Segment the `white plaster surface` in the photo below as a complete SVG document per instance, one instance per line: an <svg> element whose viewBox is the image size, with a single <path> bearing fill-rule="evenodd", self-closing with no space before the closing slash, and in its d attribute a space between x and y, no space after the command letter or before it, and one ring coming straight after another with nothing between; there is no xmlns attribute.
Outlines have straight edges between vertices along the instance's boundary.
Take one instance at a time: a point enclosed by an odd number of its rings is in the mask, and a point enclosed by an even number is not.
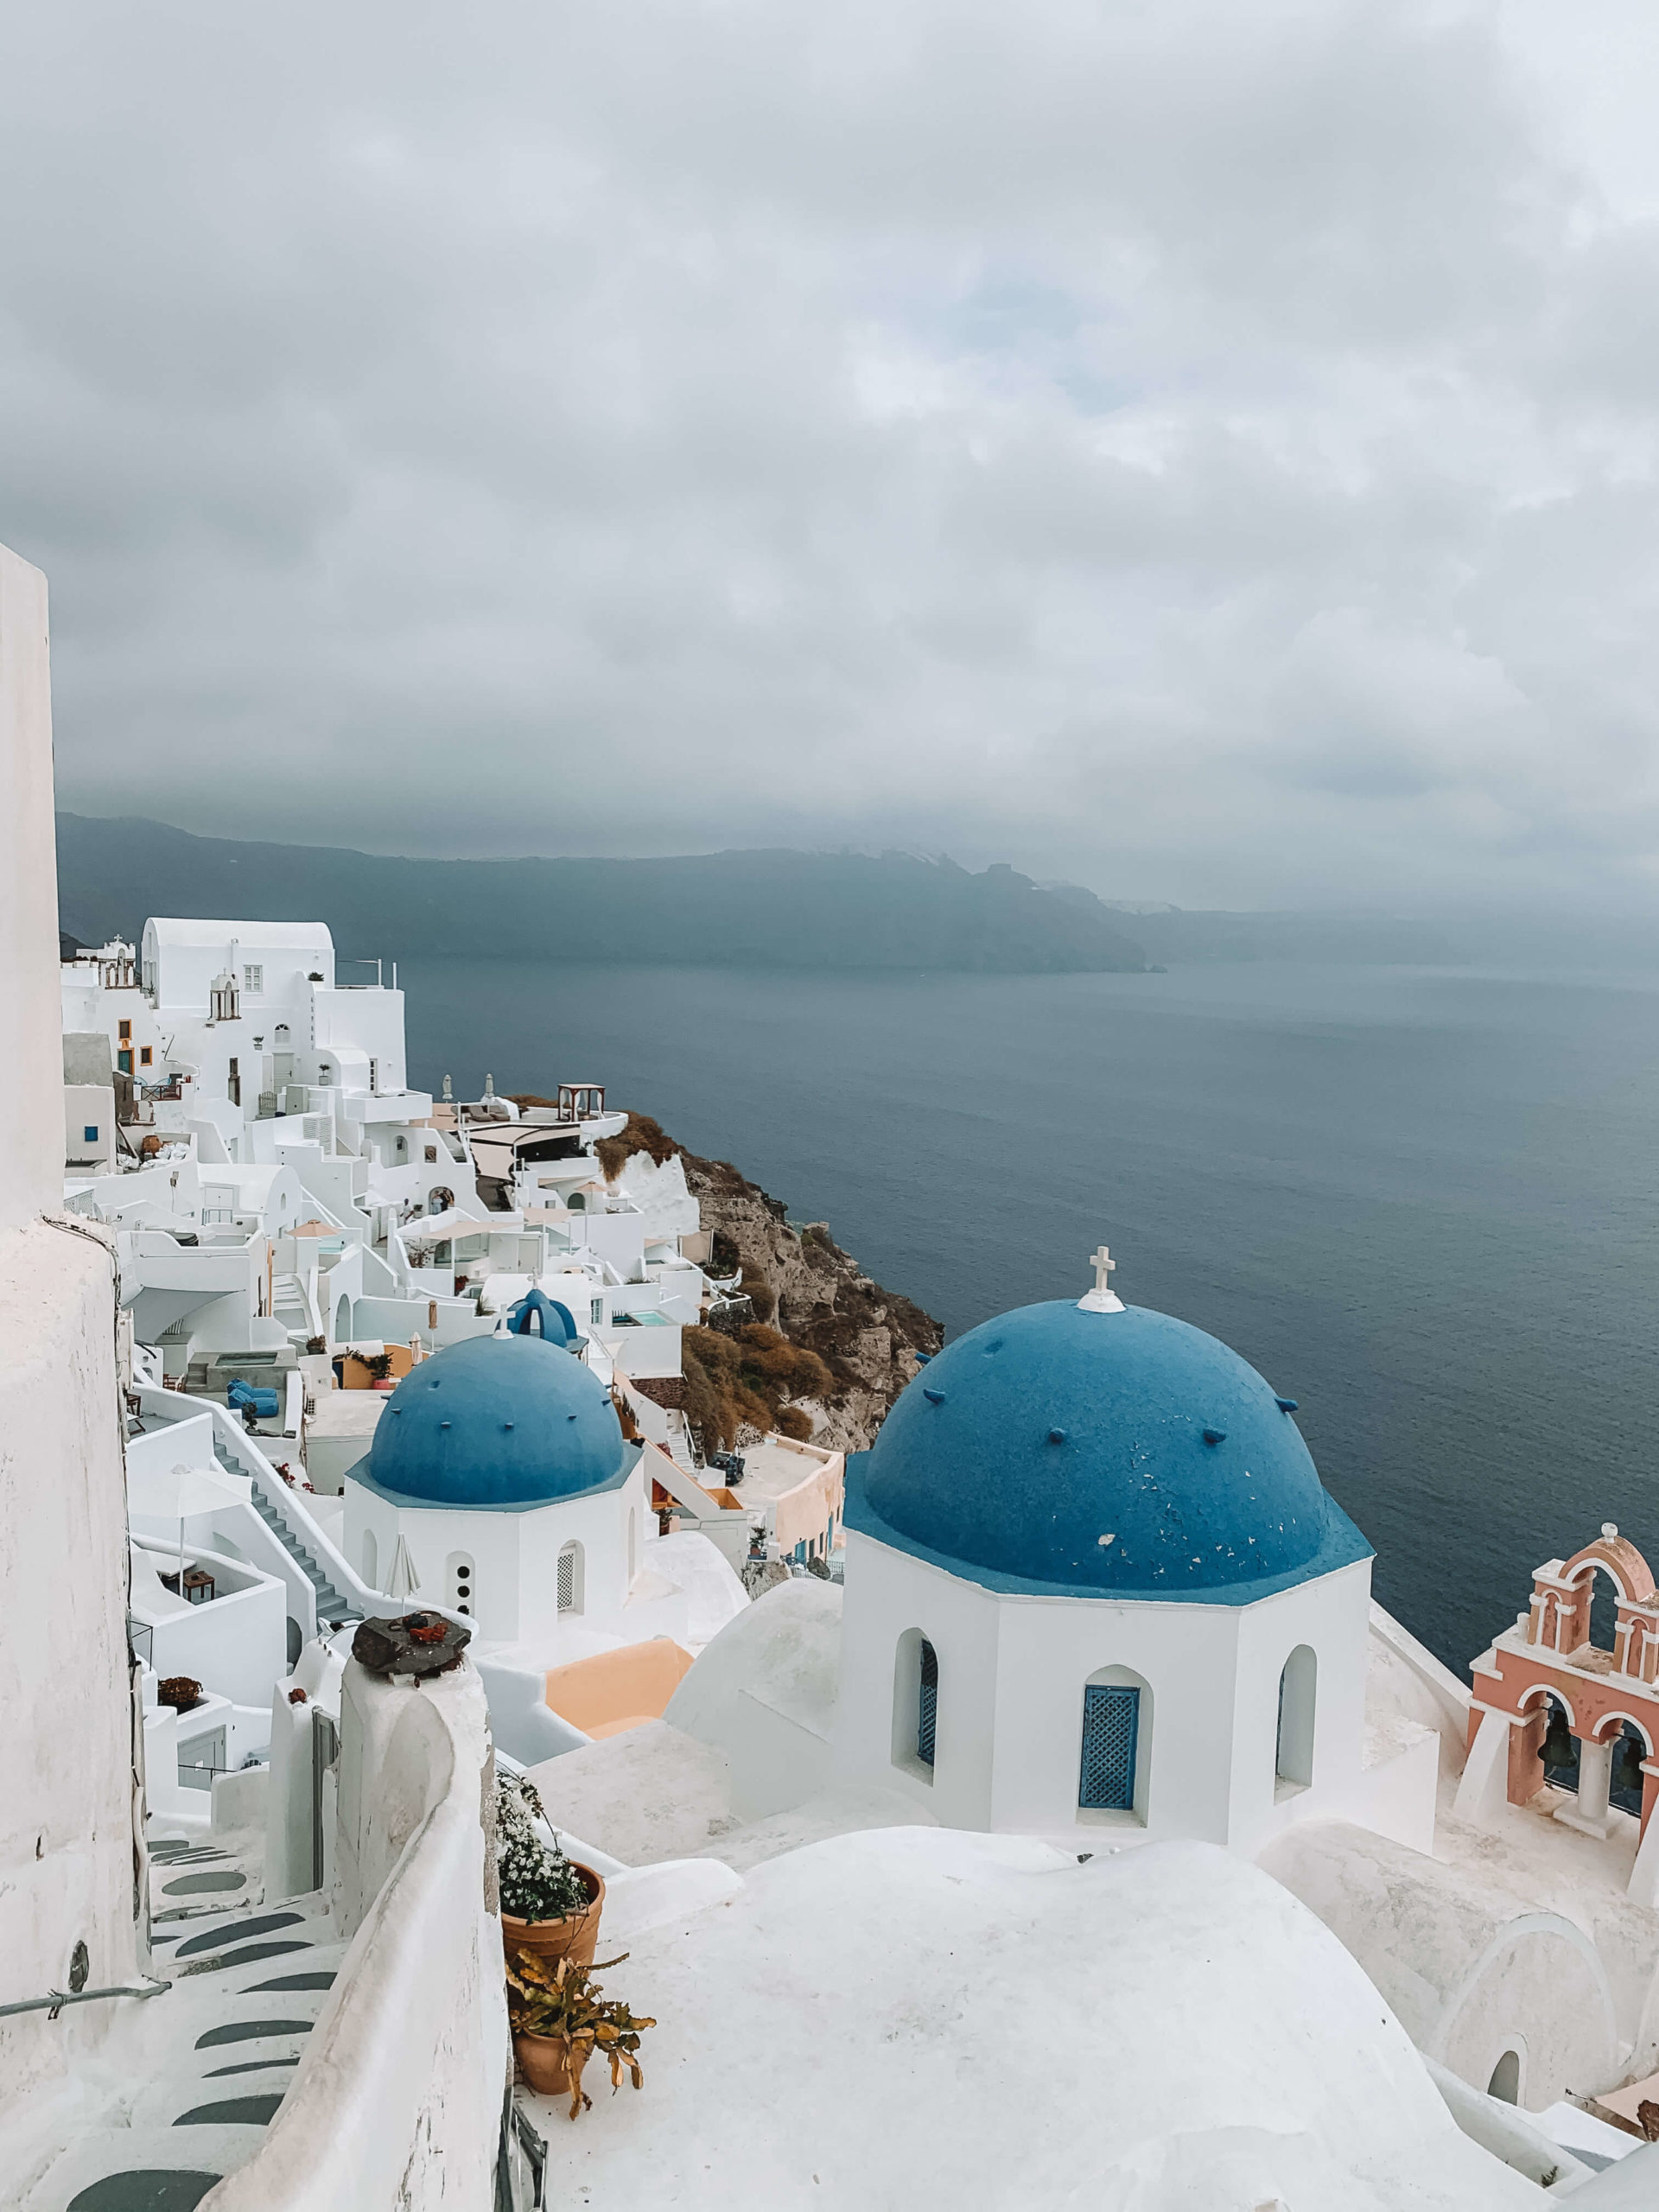
<svg viewBox="0 0 1659 2212"><path fill-rule="evenodd" d="M1574 2193L1573 2202L1581 2212L1649 2212L1659 2201L1659 2144L1641 2145Z"/></svg>
<svg viewBox="0 0 1659 2212"><path fill-rule="evenodd" d="M1468 1868L1439 1863L1382 1836L1343 1823L1299 1827L1262 1853L1262 1866L1316 1912L1371 1976L1421 2049L1477 2089L1485 2090L1498 2061L1522 2026L1520 2102L1540 2112L1571 2088L1582 2094L1613 2085L1619 2056L1612 1996L1605 1968L1590 1938L1559 1913L1521 1908L1514 1897Z"/></svg>
<svg viewBox="0 0 1659 2212"><path fill-rule="evenodd" d="M847 1837L770 1861L723 1902L638 1938L611 1986L659 2023L645 2041L645 2090L601 2094L579 2126L545 2102L551 2201L628 2212L644 2205L721 2208L739 2201L817 2208L1089 2206L1093 2212L1230 2212L1278 2204L1319 2212L1491 2212L1538 2203L1538 2189L1461 2134L1407 2037L1343 1948L1287 1893L1230 1855L1195 1845L1156 1847L1089 1863L1023 1839L907 1829Z"/></svg>
<svg viewBox="0 0 1659 2212"><path fill-rule="evenodd" d="M601 1950L607 1955L658 1928L668 1927L740 1891L743 1878L734 1869L714 1858L670 1860L607 1874L601 1927Z"/></svg>
<svg viewBox="0 0 1659 2212"><path fill-rule="evenodd" d="M641 1547L641 1564L683 1590L685 1599L685 1643L694 1649L711 1643L729 1624L747 1612L750 1602L739 1576L715 1543L707 1535L687 1529L662 1537L652 1536Z"/></svg>
<svg viewBox="0 0 1659 2212"><path fill-rule="evenodd" d="M64 1987L75 1942L87 1942L93 1986L129 1980L136 1967L132 1716L124 1618L125 1506L115 1342L112 1255L96 1232L37 1223L0 1233L0 1627L7 1705L0 1738L0 1953L8 2000ZM44 2012L0 2020L0 2122L29 2093L62 2074L108 2030L111 2007L87 2005L49 2023Z"/></svg>
<svg viewBox="0 0 1659 2212"><path fill-rule="evenodd" d="M730 1762L733 1811L741 1821L762 1818L788 1808L825 1786L830 1777L841 1648L842 1592L837 1586L805 1576L780 1584L744 1610L698 1657L671 1699L663 1716L671 1725L721 1750Z"/></svg>
<svg viewBox="0 0 1659 2212"><path fill-rule="evenodd" d="M0 1146L0 1230L17 1227L60 1203L63 1170L63 1087L47 591L44 575L0 545L0 1035L5 1036L7 1098L4 1144Z"/></svg>
<svg viewBox="0 0 1659 2212"><path fill-rule="evenodd" d="M690 1856L732 1830L730 1768L725 1753L660 1719L547 1760L529 1770L554 1828L574 1831L630 1866Z"/></svg>
<svg viewBox="0 0 1659 2212"><path fill-rule="evenodd" d="M705 1847L706 1853L740 1872L789 1852L840 1835L873 1829L938 1825L895 1791L868 1785L839 1785L817 1793L791 1809L734 1828L717 1841Z"/></svg>

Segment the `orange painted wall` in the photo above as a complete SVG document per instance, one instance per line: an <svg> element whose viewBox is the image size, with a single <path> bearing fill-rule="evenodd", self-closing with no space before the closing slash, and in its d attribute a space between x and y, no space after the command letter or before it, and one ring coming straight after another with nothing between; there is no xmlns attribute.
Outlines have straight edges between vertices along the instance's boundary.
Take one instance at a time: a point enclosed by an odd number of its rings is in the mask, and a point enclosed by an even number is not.
<svg viewBox="0 0 1659 2212"><path fill-rule="evenodd" d="M610 1735L661 1715L678 1684L692 1664L692 1656L669 1637L656 1637L549 1670L545 1679L545 1701L550 1708L589 1735Z"/></svg>
<svg viewBox="0 0 1659 2212"><path fill-rule="evenodd" d="M1498 1648L1497 1654L1497 1670L1503 1688L1500 1694L1485 1684L1479 1692L1492 1703L1518 1713L1522 1697L1536 1686L1545 1686L1557 1693L1573 1716L1574 1731L1581 1738L1596 1739L1601 1735L1604 1722L1614 1715L1628 1715L1659 1732L1659 1701L1646 1686L1637 1687L1623 1678L1582 1675L1552 1662L1555 1656L1539 1647L1529 1647L1525 1654Z"/></svg>

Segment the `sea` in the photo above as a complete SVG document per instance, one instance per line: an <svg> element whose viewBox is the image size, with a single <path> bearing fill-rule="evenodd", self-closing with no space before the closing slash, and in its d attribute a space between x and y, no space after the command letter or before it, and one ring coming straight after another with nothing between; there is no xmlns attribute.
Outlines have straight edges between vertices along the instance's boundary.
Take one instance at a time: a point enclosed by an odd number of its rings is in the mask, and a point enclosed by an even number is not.
<svg viewBox="0 0 1659 2212"><path fill-rule="evenodd" d="M880 1284L915 1299L955 1334L1014 1304L1081 1294L1096 1246L1110 1244L1123 1298L1180 1316L1227 1340L1288 1397L1326 1485L1375 1545L1376 1596L1459 1674L1527 1602L1533 1568L1615 1523L1659 1565L1659 976L1266 963L1195 967L1144 976L834 975L435 960L403 963L413 1082L551 1094L560 1081L603 1082L610 1103L651 1114L687 1149L731 1160L804 1222L821 1220Z"/></svg>

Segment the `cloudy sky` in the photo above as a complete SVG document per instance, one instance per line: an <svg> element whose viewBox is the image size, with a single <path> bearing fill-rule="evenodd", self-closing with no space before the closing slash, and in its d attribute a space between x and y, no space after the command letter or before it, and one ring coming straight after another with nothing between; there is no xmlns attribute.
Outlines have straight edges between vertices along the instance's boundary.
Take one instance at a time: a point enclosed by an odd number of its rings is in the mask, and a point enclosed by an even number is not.
<svg viewBox="0 0 1659 2212"><path fill-rule="evenodd" d="M1109 895L1218 904L1658 898L1659 15L1649 0L1427 6L1404 0L634 0L51 5L10 11L0 88L0 535L51 575L60 801L88 813L143 812L200 830L430 853L680 852L755 843L901 845L1072 876Z"/></svg>

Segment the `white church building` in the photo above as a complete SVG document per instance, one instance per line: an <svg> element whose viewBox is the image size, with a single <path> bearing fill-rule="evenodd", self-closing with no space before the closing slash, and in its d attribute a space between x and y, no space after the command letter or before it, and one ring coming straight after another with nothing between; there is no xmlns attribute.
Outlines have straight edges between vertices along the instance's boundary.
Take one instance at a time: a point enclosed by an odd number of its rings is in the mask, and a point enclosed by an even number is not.
<svg viewBox="0 0 1659 2212"><path fill-rule="evenodd" d="M647 1529L655 1539L640 1446L625 1441L610 1390L577 1357L552 1301L531 1293L550 1332L505 1329L452 1346L416 1366L391 1395L367 1453L345 1476L345 1548L371 1587L388 1587L400 1548L410 1589L474 1620L484 1644L521 1643L543 1649L549 1663L578 1656L559 1642L569 1631L639 1631L628 1615Z"/></svg>
<svg viewBox="0 0 1659 2212"><path fill-rule="evenodd" d="M1340 1815L1426 1843L1433 1830L1435 1770L1431 1745L1378 1771L1363 1764L1371 1547L1323 1488L1287 1401L1217 1339L1171 1316L1131 1307L1106 1290L1005 1313L953 1342L901 1397L870 1452L849 1463L846 1584L836 1753L841 1771L893 1786L950 1826L1096 1840L1200 1839L1254 1853L1297 1820Z"/></svg>

